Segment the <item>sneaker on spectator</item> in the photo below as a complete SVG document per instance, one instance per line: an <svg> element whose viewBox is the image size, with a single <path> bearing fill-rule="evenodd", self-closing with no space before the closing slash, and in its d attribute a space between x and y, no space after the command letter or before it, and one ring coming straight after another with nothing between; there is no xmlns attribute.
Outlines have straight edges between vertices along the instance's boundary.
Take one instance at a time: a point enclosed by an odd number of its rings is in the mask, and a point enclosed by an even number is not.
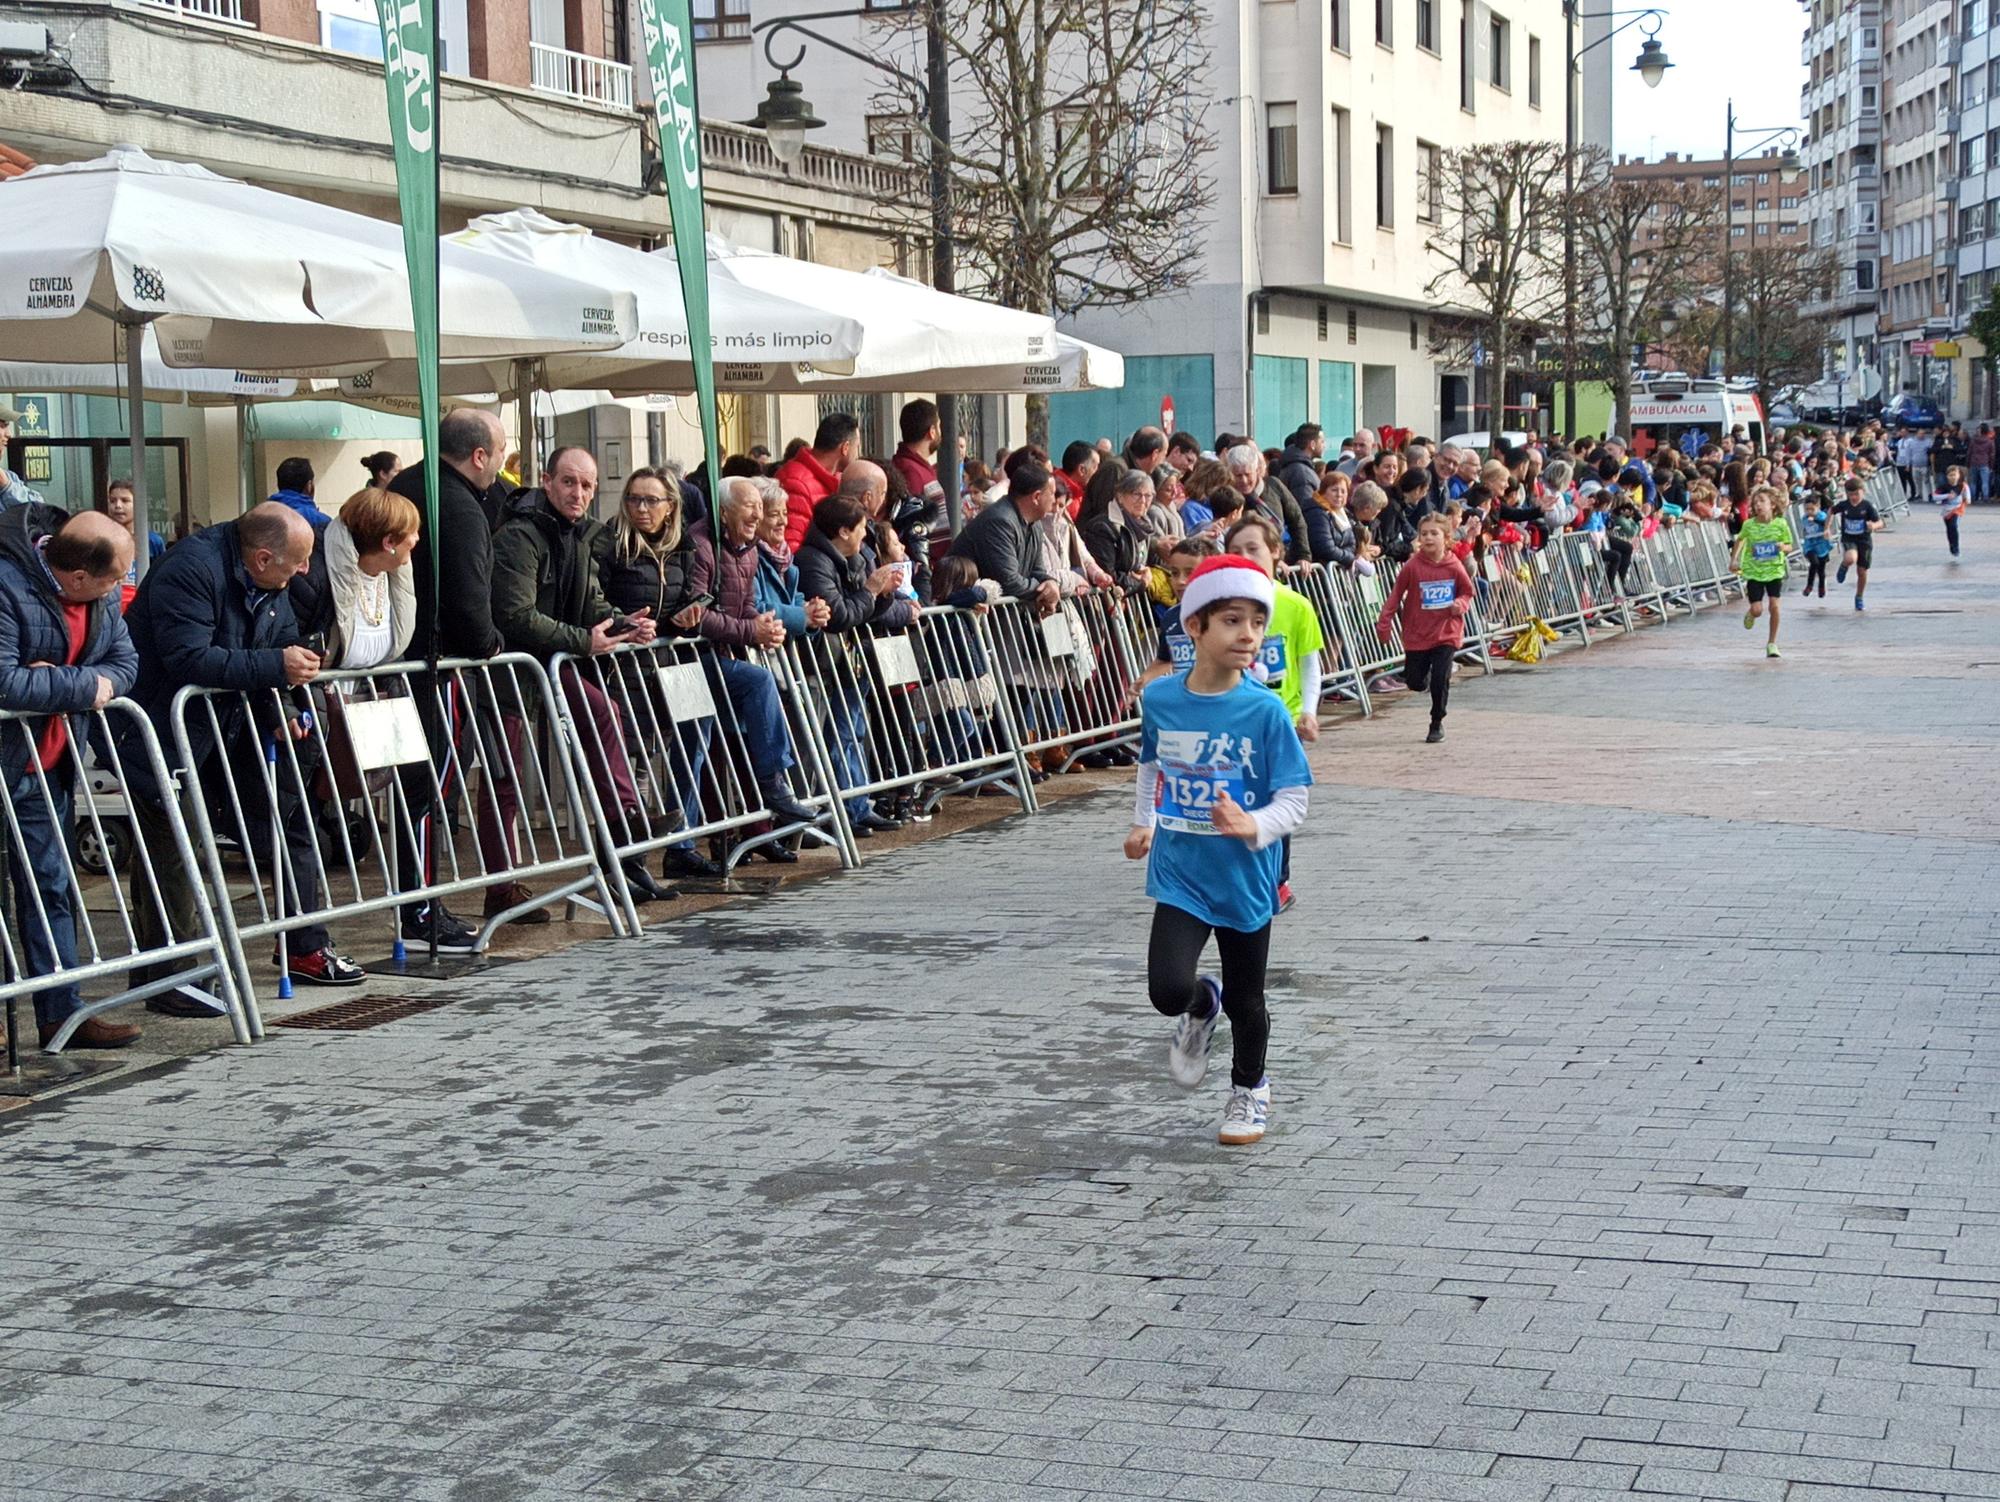
<svg viewBox="0 0 2000 1502"><path fill-rule="evenodd" d="M287 975L295 983L331 987L353 987L367 980L366 972L340 955L329 945L310 953L286 955L284 963Z"/></svg>
<svg viewBox="0 0 2000 1502"><path fill-rule="evenodd" d="M460 955L477 953L478 930L438 904L436 946L438 953ZM431 911L426 905L410 913L401 920L400 934L406 945L419 946L428 952L431 942Z"/></svg>
<svg viewBox="0 0 2000 1502"><path fill-rule="evenodd" d="M1281 881L1278 888L1277 896L1278 902L1277 911L1281 914L1290 910L1295 904L1295 897L1289 881Z"/></svg>
<svg viewBox="0 0 2000 1502"><path fill-rule="evenodd" d="M1252 1088L1233 1086L1227 1102L1217 1140L1220 1145L1249 1145L1260 1141L1266 1130L1271 1100L1269 1084L1267 1080Z"/></svg>
<svg viewBox="0 0 2000 1502"><path fill-rule="evenodd" d="M1214 977L1198 976L1198 983L1208 995L1209 1007L1205 1017L1192 1012L1183 1013L1176 1021L1169 1051L1169 1072L1176 1084L1189 1089L1198 1087L1205 1075L1212 1039L1222 1013L1220 984Z"/></svg>

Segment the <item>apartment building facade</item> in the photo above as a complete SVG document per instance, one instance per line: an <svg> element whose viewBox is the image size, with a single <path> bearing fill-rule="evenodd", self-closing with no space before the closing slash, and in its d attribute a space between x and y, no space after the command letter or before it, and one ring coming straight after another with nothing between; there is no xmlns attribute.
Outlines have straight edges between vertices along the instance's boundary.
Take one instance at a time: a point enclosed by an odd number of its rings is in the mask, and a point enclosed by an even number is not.
<svg viewBox="0 0 2000 1502"><path fill-rule="evenodd" d="M25 23L48 38L46 54L0 56L0 154L12 164L87 159L119 143L380 218L398 215L373 0L0 0L0 21ZM439 0L443 53L441 227L449 232L477 215L526 205L643 247L666 240L669 222L647 118L643 68L634 73L636 7L623 0ZM762 132L717 120L703 126L709 228L741 243L856 269L878 266L921 272L924 257L905 217L884 208L905 195L905 167L814 143L794 165L779 162ZM271 406L249 412L164 404L154 411L163 435L155 495L195 500L194 521L233 511L247 434L305 434L311 422ZM688 407L624 402L562 417L560 441L586 441L627 467L656 454L698 460L699 433ZM735 395L722 400L726 441L738 447L812 431L819 398ZM347 409L317 417L345 437L298 449L340 470L391 428ZM80 442L123 430L116 403L76 397L41 404L74 431L49 437ZM260 454L248 466L269 479ZM306 438L271 438L296 448Z"/></svg>
<svg viewBox="0 0 2000 1502"><path fill-rule="evenodd" d="M1886 0L1883 36L1882 90L1881 287L1878 315L1878 354L1888 392L1923 388L1942 402L1950 402L1951 368L1929 356L1933 342L1951 333L1956 262L1946 191L1956 177L1958 120L1954 106L1958 49L1955 8L1948 0Z"/></svg>
<svg viewBox="0 0 2000 1502"><path fill-rule="evenodd" d="M1437 169L1450 150L1477 141L1564 140L1564 18L1560 0L1218 0L1209 10L1207 129L1216 142L1205 168L1213 187L1200 274L1188 290L1134 308L1087 310L1065 326L1126 355L1124 391L1054 398L1053 432L1117 435L1172 410L1175 423L1205 440L1225 429L1274 445L1306 419L1337 432L1392 422L1435 433L1485 425L1473 410L1474 370L1442 363L1433 350L1438 300L1428 289L1439 264L1425 250L1446 187ZM813 0L776 0L753 19L743 0L703 0L718 6L697 49L705 111L747 118L775 75L748 29L774 16L815 11ZM814 134L848 150L879 149L881 77L866 64L809 41L794 74L828 127ZM814 23L829 39L922 73L916 39L861 20ZM1578 136L1608 147L1614 43L1587 53Z"/></svg>
<svg viewBox="0 0 2000 1502"><path fill-rule="evenodd" d="M1833 317L1826 374L1835 384L1836 400L1859 400L1880 390L1877 350L1882 251L1883 53L1883 0L1809 0L1801 54L1809 72L1801 94L1801 113L1807 128L1800 150L1811 245L1832 254L1838 269L1827 300L1807 305L1808 313Z"/></svg>

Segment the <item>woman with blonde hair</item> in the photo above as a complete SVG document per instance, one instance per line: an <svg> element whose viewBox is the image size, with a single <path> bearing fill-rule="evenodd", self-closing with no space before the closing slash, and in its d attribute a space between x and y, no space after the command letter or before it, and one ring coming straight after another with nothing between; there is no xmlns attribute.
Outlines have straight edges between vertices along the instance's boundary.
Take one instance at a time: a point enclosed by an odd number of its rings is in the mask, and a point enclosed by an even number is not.
<svg viewBox="0 0 2000 1502"><path fill-rule="evenodd" d="M407 565L420 530L420 516L414 503L397 493L369 487L349 498L325 529L314 559L323 559L324 581L317 610L303 629L324 639L324 667L357 670L402 658L415 629L416 605L413 575Z"/></svg>

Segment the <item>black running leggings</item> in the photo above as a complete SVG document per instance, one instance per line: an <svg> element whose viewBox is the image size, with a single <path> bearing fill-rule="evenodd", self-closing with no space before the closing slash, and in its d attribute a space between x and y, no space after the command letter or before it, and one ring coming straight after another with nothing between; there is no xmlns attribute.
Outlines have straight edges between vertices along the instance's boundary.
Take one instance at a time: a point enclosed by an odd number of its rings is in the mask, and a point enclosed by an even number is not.
<svg viewBox="0 0 2000 1502"><path fill-rule="evenodd" d="M1811 594L1816 587L1822 595L1825 590L1828 555L1808 555L1808 570L1804 587L1802 593Z"/></svg>
<svg viewBox="0 0 2000 1502"><path fill-rule="evenodd" d="M1162 903L1156 905L1148 951L1149 1000L1161 1014L1174 1017L1206 1007L1207 991L1196 983L1200 958L1213 932L1220 958L1223 1009L1231 1024L1233 1052L1231 1074L1232 1084L1252 1089L1264 1079L1269 1026L1264 987L1271 929L1269 923L1254 933L1215 927L1181 908Z"/></svg>
<svg viewBox="0 0 2000 1502"><path fill-rule="evenodd" d="M1437 722L1445 718L1450 681L1457 649L1446 643L1420 651L1406 653L1403 679L1413 692L1422 692L1427 686L1430 692L1432 721Z"/></svg>

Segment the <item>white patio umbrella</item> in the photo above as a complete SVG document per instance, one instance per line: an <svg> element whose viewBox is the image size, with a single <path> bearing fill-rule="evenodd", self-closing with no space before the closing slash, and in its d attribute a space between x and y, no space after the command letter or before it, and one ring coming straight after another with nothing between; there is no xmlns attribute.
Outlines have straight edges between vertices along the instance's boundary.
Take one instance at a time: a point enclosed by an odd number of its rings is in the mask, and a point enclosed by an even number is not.
<svg viewBox="0 0 2000 1502"><path fill-rule="evenodd" d="M164 364L307 375L338 372L416 354L399 226L222 177L196 166L155 160L136 148L121 147L96 160L34 169L0 184L0 221L24 229L0 239L0 348L15 360L94 364L121 359L129 372L127 395L139 526L145 526L143 344L128 332L154 324ZM447 358L519 357L622 344L637 324L632 295L493 260L447 243L441 257L440 350Z"/></svg>
<svg viewBox="0 0 2000 1502"><path fill-rule="evenodd" d="M225 404L232 399L279 399L295 396L310 384L287 376L268 375L231 369L185 369L166 366L161 358L156 334L149 325L143 331L141 350L142 381L145 400L164 403ZM126 364L33 362L0 359L0 391L42 391L95 396L125 396L130 382Z"/></svg>
<svg viewBox="0 0 2000 1502"><path fill-rule="evenodd" d="M944 292L881 268L857 272L737 246L711 234L708 239L712 279L782 294L818 306L843 308L862 323L866 333L851 372L815 365L800 370L794 389L924 390L970 391L959 373L1043 365L1058 359L1058 338L1052 318ZM1010 385L987 388L997 390L1052 389L1045 386Z"/></svg>
<svg viewBox="0 0 2000 1502"><path fill-rule="evenodd" d="M964 395L1067 393L1121 388L1125 384L1123 355L1058 331L1053 358L1036 361L959 368L872 374L860 371L848 377L829 376L812 380L809 387L867 391L912 391L945 390Z"/></svg>

